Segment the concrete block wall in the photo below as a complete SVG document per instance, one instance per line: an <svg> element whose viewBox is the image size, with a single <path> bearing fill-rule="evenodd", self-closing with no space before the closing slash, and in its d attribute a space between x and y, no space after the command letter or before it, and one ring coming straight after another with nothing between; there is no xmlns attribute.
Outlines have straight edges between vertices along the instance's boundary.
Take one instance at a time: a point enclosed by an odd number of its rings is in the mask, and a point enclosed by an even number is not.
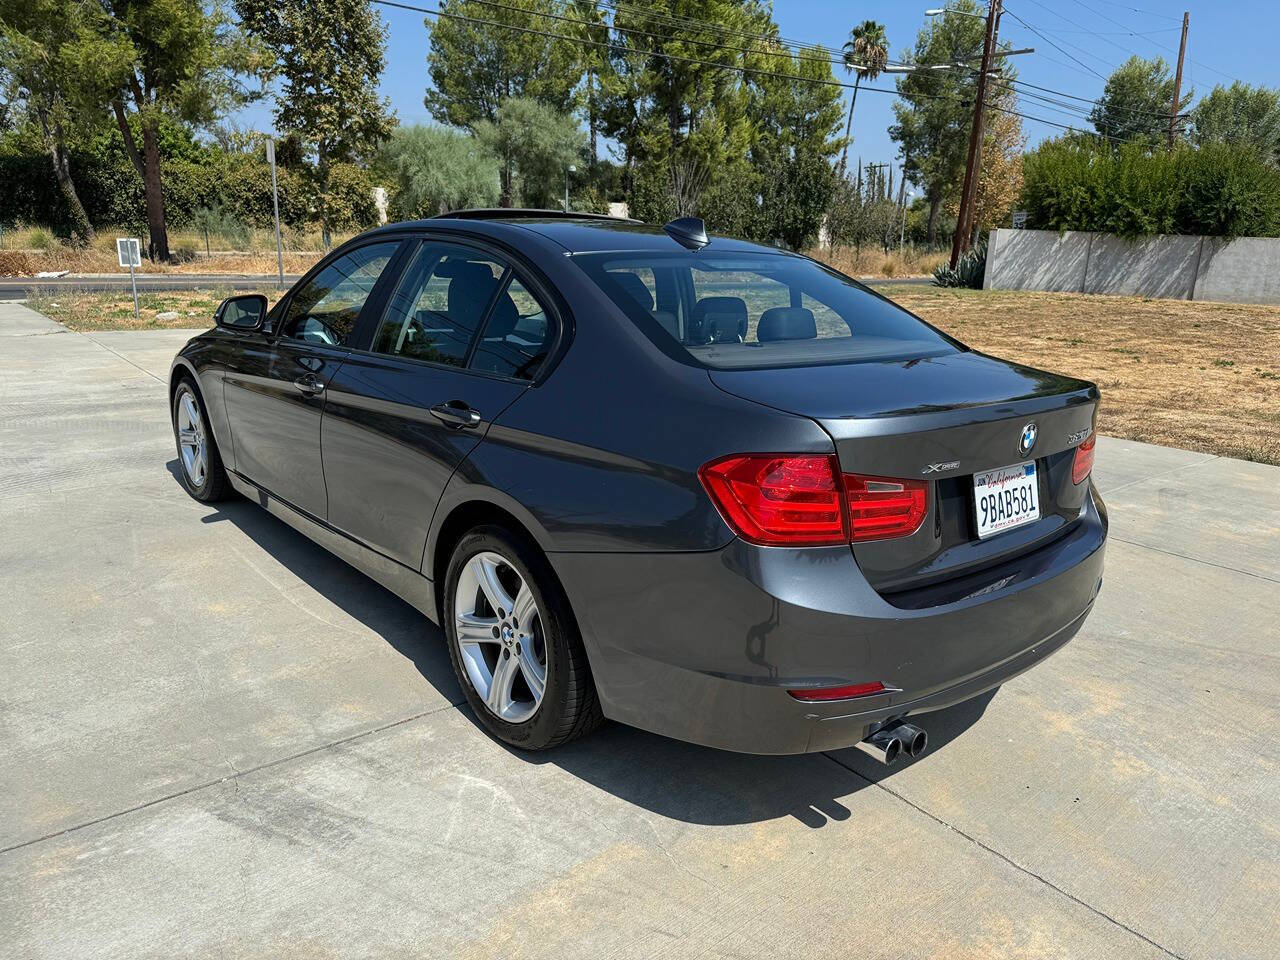
<svg viewBox="0 0 1280 960"><path fill-rule="evenodd" d="M1164 235L1133 241L1102 233L999 229L990 238L984 288L1131 295L1168 298L1280 304L1280 238L1242 238L1231 241L1212 237Z"/></svg>

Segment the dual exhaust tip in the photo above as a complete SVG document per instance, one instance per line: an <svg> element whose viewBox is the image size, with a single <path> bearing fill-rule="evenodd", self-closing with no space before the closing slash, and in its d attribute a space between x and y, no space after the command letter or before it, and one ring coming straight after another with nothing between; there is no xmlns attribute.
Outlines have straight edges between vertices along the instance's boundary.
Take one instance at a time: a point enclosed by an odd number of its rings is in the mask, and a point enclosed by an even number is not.
<svg viewBox="0 0 1280 960"><path fill-rule="evenodd" d="M885 726L854 746L885 765L892 765L905 754L914 759L920 757L927 748L927 732L909 723L902 722Z"/></svg>

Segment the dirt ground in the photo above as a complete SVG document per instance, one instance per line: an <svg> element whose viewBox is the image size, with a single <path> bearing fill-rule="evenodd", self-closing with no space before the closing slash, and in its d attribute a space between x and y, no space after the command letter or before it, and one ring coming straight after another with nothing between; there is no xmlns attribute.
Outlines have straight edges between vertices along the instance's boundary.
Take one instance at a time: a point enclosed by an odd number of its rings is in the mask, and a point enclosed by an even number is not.
<svg viewBox="0 0 1280 960"><path fill-rule="evenodd" d="M957 290L907 286L880 288L886 295L977 350L1045 369L1095 381L1103 393L1098 429L1104 434L1274 464L1280 463L1280 307L1091 295Z"/></svg>
<svg viewBox="0 0 1280 960"><path fill-rule="evenodd" d="M207 290L140 292L138 315L136 319L131 292L86 293L64 290L31 298L26 302L29 307L79 332L173 328L192 328L213 326L213 313L223 299L236 293L249 292L266 292L271 304L278 298L273 293L259 290L239 290L223 286L214 286ZM159 319L157 315L170 313L176 316Z"/></svg>
<svg viewBox="0 0 1280 960"><path fill-rule="evenodd" d="M1103 397L1098 429L1105 434L1273 464L1280 463L1280 307L1062 294L954 290L919 286L881 287L887 295L975 349L1041 368L1091 379L1099 385ZM140 295L141 320L135 320L129 294L63 292L31 300L29 306L79 331L196 327L208 324L219 301L235 290L216 289L198 292L157 292ZM158 320L157 313L176 312L176 317Z"/></svg>

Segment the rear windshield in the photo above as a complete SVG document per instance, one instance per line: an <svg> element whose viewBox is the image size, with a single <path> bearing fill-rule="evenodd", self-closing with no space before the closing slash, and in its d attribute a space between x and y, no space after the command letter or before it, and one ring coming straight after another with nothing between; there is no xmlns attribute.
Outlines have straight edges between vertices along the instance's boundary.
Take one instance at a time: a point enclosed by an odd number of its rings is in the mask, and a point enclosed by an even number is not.
<svg viewBox="0 0 1280 960"><path fill-rule="evenodd" d="M660 345L684 351L690 359L712 368L758 368L936 356L957 351L960 346L899 307L848 278L810 260L782 254L715 255L709 251L666 253L648 252L577 255L573 258L608 296Z"/></svg>

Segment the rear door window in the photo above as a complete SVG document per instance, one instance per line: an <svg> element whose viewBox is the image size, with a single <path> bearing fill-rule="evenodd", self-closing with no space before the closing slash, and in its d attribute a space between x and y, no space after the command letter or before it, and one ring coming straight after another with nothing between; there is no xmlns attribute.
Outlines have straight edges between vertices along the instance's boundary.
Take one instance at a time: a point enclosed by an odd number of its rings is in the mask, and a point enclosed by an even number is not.
<svg viewBox="0 0 1280 960"><path fill-rule="evenodd" d="M372 348L374 352L461 367L465 365L472 341L505 278L506 265L469 248L449 244L428 242L421 245L393 295L374 339Z"/></svg>
<svg viewBox="0 0 1280 960"><path fill-rule="evenodd" d="M374 352L485 372L518 379L531 379L545 357L553 340L553 325L545 309L508 263L472 248L445 242L428 241L421 244L391 299L371 347Z"/></svg>

